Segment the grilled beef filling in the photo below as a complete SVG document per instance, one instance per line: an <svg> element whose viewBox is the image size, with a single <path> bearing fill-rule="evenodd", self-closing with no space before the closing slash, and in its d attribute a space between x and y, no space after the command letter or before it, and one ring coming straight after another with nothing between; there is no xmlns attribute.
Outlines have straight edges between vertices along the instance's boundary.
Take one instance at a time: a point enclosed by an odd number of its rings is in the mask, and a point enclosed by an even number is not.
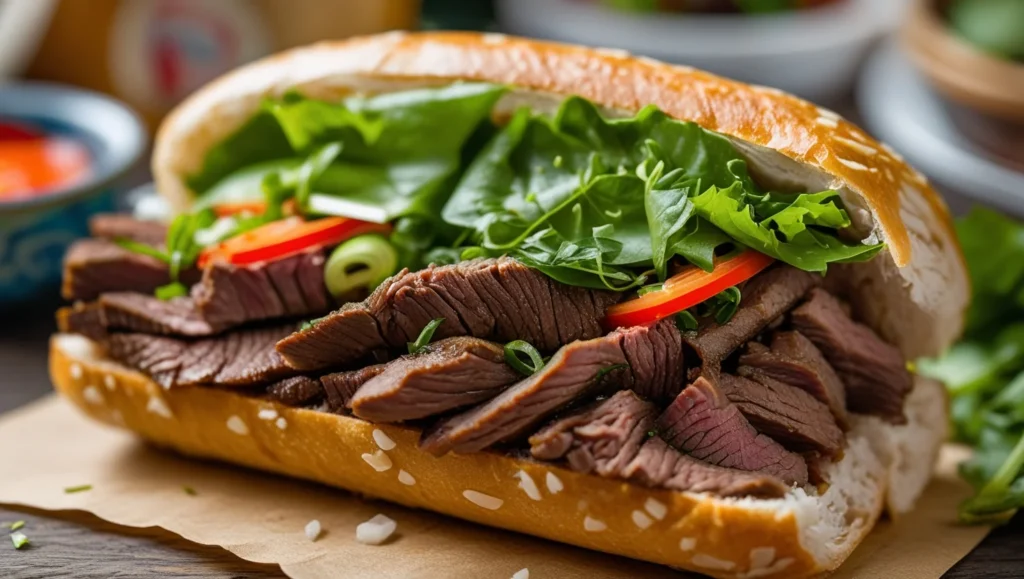
<svg viewBox="0 0 1024 579"><path fill-rule="evenodd" d="M373 422L414 422L425 427L420 446L433 454L474 452L497 447L576 470L653 487L730 496L781 497L791 485L825 482L827 461L840 458L851 413L871 414L896 423L903 420L903 402L913 383L898 350L852 319L844 304L821 288L821 277L779 264L746 282L738 310L727 323L702 319L697 330L681 332L671 317L650 325L607 330L600 325L606 308L621 299L621 293L563 285L511 258L483 259L401 272L383 283L364 301L348 303L296 331L299 320L326 313L336 305L323 283L324 249L315 249L248 266L217 264L192 274L190 295L161 301L148 293L169 280L164 262L128 251L103 238L77 243L66 261L65 290L70 299L87 299L57 313L61 331L81 333L104 344L113 359L147 374L164 387L231 387L287 405L349 415ZM96 236L160 244L153 226L119 218L93 222ZM551 358L531 374L507 364L503 344L523 339ZM412 355L404 352L431 320L443 318L430 343Z"/></svg>

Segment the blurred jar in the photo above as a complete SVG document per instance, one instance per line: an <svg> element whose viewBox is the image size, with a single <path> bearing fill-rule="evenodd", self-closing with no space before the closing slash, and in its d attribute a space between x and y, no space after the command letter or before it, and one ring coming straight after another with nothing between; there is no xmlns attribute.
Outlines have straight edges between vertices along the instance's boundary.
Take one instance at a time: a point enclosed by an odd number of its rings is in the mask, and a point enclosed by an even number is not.
<svg viewBox="0 0 1024 579"><path fill-rule="evenodd" d="M191 92L221 74L247 62L282 49L323 40L418 26L420 0L59 0L44 38L25 72L27 77L65 82L109 93L128 103L143 115L153 129L165 113Z"/></svg>

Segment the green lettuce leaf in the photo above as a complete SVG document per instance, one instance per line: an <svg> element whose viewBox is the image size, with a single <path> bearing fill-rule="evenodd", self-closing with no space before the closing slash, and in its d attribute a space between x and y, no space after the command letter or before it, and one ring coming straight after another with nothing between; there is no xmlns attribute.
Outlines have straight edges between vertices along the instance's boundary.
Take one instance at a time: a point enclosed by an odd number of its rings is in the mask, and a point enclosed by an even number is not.
<svg viewBox="0 0 1024 579"><path fill-rule="evenodd" d="M265 102L261 111L243 127L209 152L202 169L188 180L191 187L200 194L200 205L260 198L265 180L273 177L299 195L304 207L310 209L309 199L314 196L340 198L353 204L375 209L383 222L416 213L436 220L460 172L464 147L481 127L489 124L490 111L506 89L502 86L478 83L460 83L438 88L428 88L368 97L352 97L335 104L290 94L279 100ZM331 162L311 173L302 174L313 158L328 144L337 144L341 149ZM326 202L316 207L332 207L336 205Z"/></svg>
<svg viewBox="0 0 1024 579"><path fill-rule="evenodd" d="M472 162L441 213L447 223L472 230L472 240L486 256L513 252L555 277L578 279L585 271L588 286L620 287L625 275L631 287L650 270L665 280L669 261L676 255L710 271L716 252L739 242L806 270L824 272L828 263L867 260L879 252L881 244L847 244L836 233L851 224L836 193L790 194L761 191L749 176L744 162L728 140L695 124L676 121L651 106L630 118L607 119L591 102L572 96L564 101L552 118L519 110ZM574 270L558 274L555 269Z"/></svg>

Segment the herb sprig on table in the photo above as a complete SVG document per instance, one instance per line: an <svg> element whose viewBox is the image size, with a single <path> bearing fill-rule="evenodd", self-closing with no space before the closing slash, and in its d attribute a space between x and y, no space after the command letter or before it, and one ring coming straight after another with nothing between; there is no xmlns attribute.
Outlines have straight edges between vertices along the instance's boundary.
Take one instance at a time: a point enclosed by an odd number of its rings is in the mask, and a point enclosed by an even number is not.
<svg viewBox="0 0 1024 579"><path fill-rule="evenodd" d="M938 360L922 360L918 367L922 373L944 381L951 392L953 421L957 440L975 447L974 457L960 466L961 475L976 488L976 495L962 504L959 511L961 519L968 522L1004 518L1024 505L1024 223L1016 222L990 210L977 209L957 223L957 231L966 257L973 288L973 302L968 314L964 338Z"/></svg>

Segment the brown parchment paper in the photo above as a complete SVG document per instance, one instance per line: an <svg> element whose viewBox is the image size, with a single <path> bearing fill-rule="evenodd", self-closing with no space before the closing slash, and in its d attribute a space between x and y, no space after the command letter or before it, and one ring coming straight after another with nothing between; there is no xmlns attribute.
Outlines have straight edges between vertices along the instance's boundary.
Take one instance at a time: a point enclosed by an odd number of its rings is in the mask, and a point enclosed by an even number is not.
<svg viewBox="0 0 1024 579"><path fill-rule="evenodd" d="M114 523L135 527L160 527L197 543L217 545L253 562L279 564L287 575L297 578L506 578L526 567L532 579L563 578L696 577L669 569L496 530L424 512L358 498L334 489L217 464L189 460L145 446L128 433L94 423L54 396L0 417L0 503L52 510L85 510ZM833 578L933 579L938 577L976 546L988 529L954 525L955 507L970 491L955 475L955 463L965 455L962 449L951 446L944 450L940 471L914 512L896 522L882 522ZM383 546L367 546L355 542L355 526L382 511L399 523L396 535ZM302 530L311 519L319 519L325 532L313 543ZM67 494L65 487L92 484L91 491ZM196 490L195 496L184 493L184 485Z"/></svg>

